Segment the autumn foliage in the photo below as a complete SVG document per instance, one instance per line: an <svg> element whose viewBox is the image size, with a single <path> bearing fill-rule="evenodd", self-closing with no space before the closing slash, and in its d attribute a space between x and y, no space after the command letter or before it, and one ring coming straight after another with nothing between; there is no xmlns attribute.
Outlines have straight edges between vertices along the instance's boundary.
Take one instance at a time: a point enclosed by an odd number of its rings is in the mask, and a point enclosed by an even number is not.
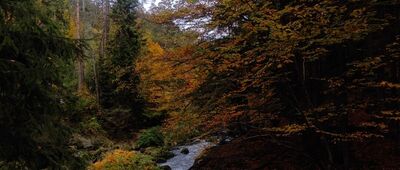
<svg viewBox="0 0 400 170"><path fill-rule="evenodd" d="M128 151L117 149L105 155L105 157L101 160L95 163L88 168L91 170L116 170L123 169L142 170L153 170L157 169L155 164L151 159L151 158L140 153L137 153L132 151Z"/></svg>
<svg viewBox="0 0 400 170"><path fill-rule="evenodd" d="M175 14L167 14L173 18L181 18L186 21L199 24L188 28L197 29L200 25L204 33L188 59L183 55L172 65L175 71L182 62L189 68L198 67L199 75L203 75L184 100L189 102L181 112L207 117L200 123L210 131L228 130L234 134L242 134L255 130L271 135L284 136L303 135L305 144L317 141L323 156L317 156L312 148L306 147L325 168L334 166L338 168L350 166L347 159L359 159L350 154L348 150L340 151L335 149L337 144L349 145L353 142L364 142L381 139L398 141L398 125L397 118L399 107L399 59L398 46L400 33L398 29L399 25L399 1L334 1L328 0L306 1L253 1L230 0L226 1L198 1L180 4ZM176 77L183 76L182 72L176 72ZM180 119L172 119L167 125Z"/></svg>
<svg viewBox="0 0 400 170"><path fill-rule="evenodd" d="M156 158L173 146L186 143L198 138L207 138L222 144L210 150L195 168L240 169L399 169L400 132L400 0L165 0L145 10L137 0L76 0L72 1L0 0L0 169L39 169L82 168L93 162L89 169L157 169ZM139 149L143 152L114 149L120 148ZM79 61L78 73L74 69L75 61ZM69 140L70 133L77 137Z"/></svg>

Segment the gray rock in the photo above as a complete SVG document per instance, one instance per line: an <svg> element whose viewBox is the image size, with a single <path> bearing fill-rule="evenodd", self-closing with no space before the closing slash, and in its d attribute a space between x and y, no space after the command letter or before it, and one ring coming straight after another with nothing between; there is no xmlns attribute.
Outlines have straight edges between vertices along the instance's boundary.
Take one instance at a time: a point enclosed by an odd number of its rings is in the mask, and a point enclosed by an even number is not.
<svg viewBox="0 0 400 170"><path fill-rule="evenodd" d="M189 152L188 148L183 148L180 152L183 154L188 154Z"/></svg>
<svg viewBox="0 0 400 170"><path fill-rule="evenodd" d="M167 165L166 165L159 167L163 170L171 170L171 167Z"/></svg>
<svg viewBox="0 0 400 170"><path fill-rule="evenodd" d="M156 163L160 164L163 163L167 162L167 160L163 158L160 158L156 160Z"/></svg>
<svg viewBox="0 0 400 170"><path fill-rule="evenodd" d="M72 137L71 142L72 144L77 146L78 148L82 148L86 149L94 147L94 144L92 140L88 138L86 138L78 134L73 134Z"/></svg>

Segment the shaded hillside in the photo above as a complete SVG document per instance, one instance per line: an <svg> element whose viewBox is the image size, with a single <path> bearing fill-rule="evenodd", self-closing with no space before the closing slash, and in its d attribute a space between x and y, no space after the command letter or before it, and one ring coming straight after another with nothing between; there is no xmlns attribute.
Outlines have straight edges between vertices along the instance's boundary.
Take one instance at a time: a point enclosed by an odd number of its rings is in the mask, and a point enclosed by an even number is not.
<svg viewBox="0 0 400 170"><path fill-rule="evenodd" d="M344 144L333 144L330 146L332 151L332 159L336 161L340 160L344 157L339 152L345 148L349 149L345 164L327 167L328 162L321 162L317 156L323 156L327 154L323 144L315 140L313 142L305 143L304 138L308 139L317 137L304 134L300 135L294 135L286 137L277 137L272 135L258 134L253 132L234 140L229 143L211 148L203 155L197 159L195 165L190 169L197 170L206 170L210 169L217 170L231 169L233 170L246 169L250 170L265 169L356 169L396 169L400 166L399 162L400 156L397 151L392 150L396 147L396 142L382 139L375 139L362 142L355 141ZM310 148L314 148L311 154Z"/></svg>

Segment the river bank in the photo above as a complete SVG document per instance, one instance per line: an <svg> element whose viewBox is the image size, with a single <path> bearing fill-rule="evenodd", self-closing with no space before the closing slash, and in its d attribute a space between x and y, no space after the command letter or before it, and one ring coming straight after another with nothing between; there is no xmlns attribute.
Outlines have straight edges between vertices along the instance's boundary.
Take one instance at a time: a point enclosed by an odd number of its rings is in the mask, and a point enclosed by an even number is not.
<svg viewBox="0 0 400 170"><path fill-rule="evenodd" d="M240 170L244 169L249 170L272 169L397 169L400 165L400 156L397 151L393 150L397 145L395 141L384 139L372 139L367 142L359 142L355 141L332 143L325 145L319 137L308 134L301 134L290 136L272 137L274 136L259 134L252 134L237 138L228 143L215 146L205 150L203 154L195 161L192 170L227 170ZM327 152L326 145L330 148L331 153ZM341 151L337 148L344 148Z"/></svg>

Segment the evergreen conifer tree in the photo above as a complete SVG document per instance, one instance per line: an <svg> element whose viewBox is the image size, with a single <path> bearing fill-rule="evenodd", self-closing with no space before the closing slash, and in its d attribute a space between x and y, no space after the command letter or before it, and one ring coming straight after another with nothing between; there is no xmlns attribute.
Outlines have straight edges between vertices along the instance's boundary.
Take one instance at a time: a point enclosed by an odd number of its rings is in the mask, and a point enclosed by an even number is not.
<svg viewBox="0 0 400 170"><path fill-rule="evenodd" d="M111 130L114 136L127 135L126 130L131 130L136 121L140 119L143 106L143 100L139 94L138 90L139 78L135 71L135 62L139 55L140 49L142 45L142 40L140 34L136 28L136 8L139 3L135 0L117 0L113 6L110 16L111 20L116 26L116 31L112 34L108 43L107 58L102 59L100 71L101 99L102 107L107 110L105 116L107 129Z"/></svg>
<svg viewBox="0 0 400 170"><path fill-rule="evenodd" d="M65 37L66 30L64 16L62 10L63 1L11 0L1 0L0 5L0 169L24 169L23 167L34 169L52 168L56 169L65 168L77 169L82 166L79 160L74 158L69 152L66 144L68 133L60 122L67 106L59 73L63 63L71 59L76 53L81 51L77 43Z"/></svg>

